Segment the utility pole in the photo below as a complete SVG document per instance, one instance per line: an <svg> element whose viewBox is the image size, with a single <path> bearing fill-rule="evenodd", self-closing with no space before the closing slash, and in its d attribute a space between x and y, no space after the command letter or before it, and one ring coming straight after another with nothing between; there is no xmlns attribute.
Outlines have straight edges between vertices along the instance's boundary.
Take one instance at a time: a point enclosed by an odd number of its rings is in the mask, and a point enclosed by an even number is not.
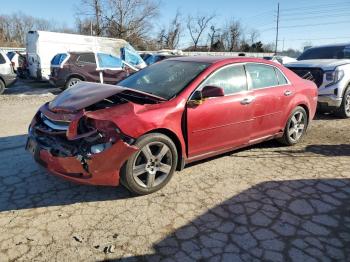
<svg viewBox="0 0 350 262"><path fill-rule="evenodd" d="M275 54L277 54L278 43L279 27L280 10L280 3L278 3L277 16L276 32L276 36L275 49Z"/></svg>

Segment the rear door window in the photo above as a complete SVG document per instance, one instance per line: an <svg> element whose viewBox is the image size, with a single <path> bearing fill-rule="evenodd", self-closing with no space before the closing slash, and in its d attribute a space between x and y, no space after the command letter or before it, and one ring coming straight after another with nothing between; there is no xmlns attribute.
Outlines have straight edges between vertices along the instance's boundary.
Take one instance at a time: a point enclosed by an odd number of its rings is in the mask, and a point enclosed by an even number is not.
<svg viewBox="0 0 350 262"><path fill-rule="evenodd" d="M92 53L87 53L83 54L79 55L79 56L76 61L79 64L96 64L95 55Z"/></svg>
<svg viewBox="0 0 350 262"><path fill-rule="evenodd" d="M252 89L259 89L269 87L278 86L279 84L275 71L274 67L266 65L260 64L246 64L246 69L248 77L250 80L250 84Z"/></svg>
<svg viewBox="0 0 350 262"><path fill-rule="evenodd" d="M98 53L97 55L99 68L104 69L122 69L123 62L122 61L120 58L107 54L103 53Z"/></svg>

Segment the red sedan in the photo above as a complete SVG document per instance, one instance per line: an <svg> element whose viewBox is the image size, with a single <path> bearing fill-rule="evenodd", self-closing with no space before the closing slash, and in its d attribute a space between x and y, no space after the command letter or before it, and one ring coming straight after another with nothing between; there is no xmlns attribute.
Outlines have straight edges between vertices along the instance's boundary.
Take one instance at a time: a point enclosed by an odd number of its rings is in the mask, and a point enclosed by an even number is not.
<svg viewBox="0 0 350 262"><path fill-rule="evenodd" d="M138 72L124 80L117 86L83 82L63 92L52 101L41 107L29 127L29 135L26 147L28 151L32 152L37 162L46 167L49 172L76 182L88 184L117 186L120 182L135 194L146 194L158 190L168 183L176 170L181 170L188 163L271 139L277 139L285 145L293 145L300 141L315 113L317 100L317 89L314 83L303 79L281 65L261 59L245 58L205 57L180 57L157 63Z"/></svg>

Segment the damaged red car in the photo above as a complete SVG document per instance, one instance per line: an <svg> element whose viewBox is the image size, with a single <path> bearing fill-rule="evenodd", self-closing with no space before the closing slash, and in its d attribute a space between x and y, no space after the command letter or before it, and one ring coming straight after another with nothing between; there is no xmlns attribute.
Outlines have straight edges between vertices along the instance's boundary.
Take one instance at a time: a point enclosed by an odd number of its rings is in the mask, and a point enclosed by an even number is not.
<svg viewBox="0 0 350 262"><path fill-rule="evenodd" d="M121 81L117 86L83 82L63 92L52 101L42 106L31 122L26 149L33 153L35 160L46 168L49 172L72 181L87 184L116 186L121 183L135 194L147 194L158 190L168 183L176 170L180 170L188 163L271 139L276 139L287 145L294 145L303 137L311 120L315 114L317 99L317 89L314 83L301 78L283 66L265 60L250 58L198 57L182 57L166 60L148 67Z"/></svg>

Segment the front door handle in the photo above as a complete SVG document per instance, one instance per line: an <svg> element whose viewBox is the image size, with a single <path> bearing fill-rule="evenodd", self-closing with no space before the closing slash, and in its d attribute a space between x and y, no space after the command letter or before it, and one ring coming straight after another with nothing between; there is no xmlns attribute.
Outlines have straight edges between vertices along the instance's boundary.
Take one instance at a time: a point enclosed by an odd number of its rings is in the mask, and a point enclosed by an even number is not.
<svg viewBox="0 0 350 262"><path fill-rule="evenodd" d="M293 92L289 90L286 90L284 93L285 96L289 96L293 94Z"/></svg>
<svg viewBox="0 0 350 262"><path fill-rule="evenodd" d="M241 104L243 105L247 105L253 102L255 98L256 97L251 96L249 97L247 97L240 101Z"/></svg>

